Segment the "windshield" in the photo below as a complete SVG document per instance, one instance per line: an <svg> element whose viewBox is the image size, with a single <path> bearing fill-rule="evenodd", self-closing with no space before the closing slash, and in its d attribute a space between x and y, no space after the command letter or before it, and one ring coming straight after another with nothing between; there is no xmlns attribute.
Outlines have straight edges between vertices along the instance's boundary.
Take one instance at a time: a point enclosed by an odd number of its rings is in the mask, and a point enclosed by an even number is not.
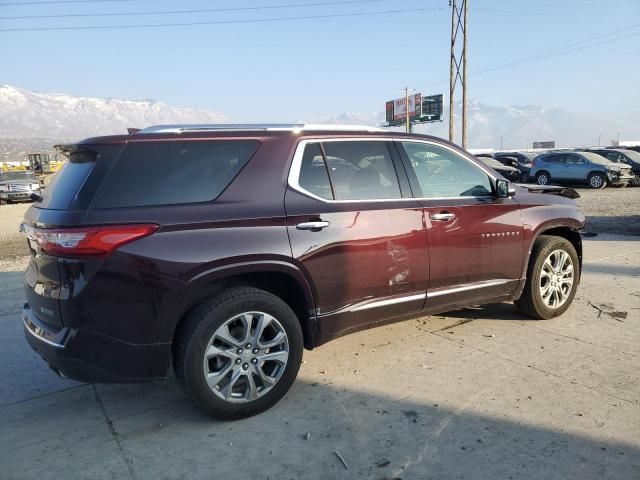
<svg viewBox="0 0 640 480"><path fill-rule="evenodd" d="M32 181L37 182L36 178L33 174L25 172L2 172L0 175L0 181L13 180L21 180Z"/></svg>
<svg viewBox="0 0 640 480"><path fill-rule="evenodd" d="M483 157L476 157L487 165L493 168L504 168L505 166L497 160L491 158Z"/></svg>
<svg viewBox="0 0 640 480"><path fill-rule="evenodd" d="M596 153L590 152L580 152L580 156L581 155L585 158L594 163L603 164L608 164L612 163L611 161L604 157Z"/></svg>
<svg viewBox="0 0 640 480"><path fill-rule="evenodd" d="M640 152L639 152L632 150L625 150L620 152L625 155L625 156L635 162L640 162Z"/></svg>

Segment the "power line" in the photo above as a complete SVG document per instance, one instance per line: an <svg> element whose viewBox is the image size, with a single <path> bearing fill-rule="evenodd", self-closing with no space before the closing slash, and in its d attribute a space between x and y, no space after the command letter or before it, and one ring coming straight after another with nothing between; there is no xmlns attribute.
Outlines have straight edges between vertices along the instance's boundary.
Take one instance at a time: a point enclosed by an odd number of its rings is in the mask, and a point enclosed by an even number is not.
<svg viewBox="0 0 640 480"><path fill-rule="evenodd" d="M50 1L41 1L19 2L12 2L0 3L0 6L22 6L52 4L68 4L91 3L114 3L119 2L142 1L146 0L60 0L54 1L48 0Z"/></svg>
<svg viewBox="0 0 640 480"><path fill-rule="evenodd" d="M229 7L208 9L174 10L137 12L103 13L69 14L37 15L11 16L0 17L0 20L14 20L37 19L101 17L135 16L154 15L181 14L206 13L240 11L247 11L290 8L297 8L323 6L347 5L384 2L390 0L343 0L341 1L335 1L308 3L299 3L270 5L246 7Z"/></svg>
<svg viewBox="0 0 640 480"><path fill-rule="evenodd" d="M532 63L554 57L559 56L610 43L620 40L640 35L640 32L615 37L598 42L593 41L619 34L623 32L639 28L640 24L634 24L614 31L587 38L581 41L565 45L556 49L551 50L517 60L478 71L471 72L469 75L473 76L513 67L525 64ZM430 88L434 85L439 85L443 84L447 81L444 77L429 83Z"/></svg>
<svg viewBox="0 0 640 480"><path fill-rule="evenodd" d="M575 52L589 48L613 42L619 40L635 36L640 35L640 32L616 37L599 42L592 42L595 40L613 35L613 33L604 34L585 40L571 44L543 53L528 57L501 65L478 71L472 73L472 75L477 75L486 73L523 64L530 63L553 57ZM616 33L633 29L638 28L640 25L636 25L622 29L619 29Z"/></svg>
<svg viewBox="0 0 640 480"><path fill-rule="evenodd" d="M357 12L338 14L280 17L276 17L256 19L220 20L193 22L150 24L114 25L80 26L56 27L42 27L10 28L0 29L1 32L43 31L97 30L132 29L192 26L204 25L263 23L285 21L336 18L381 15L416 12L420 12L428 10L444 10L438 6L433 8L418 8L363 12Z"/></svg>

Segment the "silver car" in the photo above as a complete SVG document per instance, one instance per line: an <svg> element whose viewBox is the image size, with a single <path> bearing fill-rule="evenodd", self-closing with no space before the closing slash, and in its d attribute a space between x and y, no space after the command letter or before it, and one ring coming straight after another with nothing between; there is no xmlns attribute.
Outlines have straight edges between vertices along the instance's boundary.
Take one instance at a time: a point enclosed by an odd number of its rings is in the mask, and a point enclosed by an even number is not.
<svg viewBox="0 0 640 480"><path fill-rule="evenodd" d="M586 183L592 188L603 188L608 185L619 186L625 186L635 178L630 166L619 163L614 163L599 155L591 152L549 152L536 157L533 161L530 173L531 177L540 185L547 185L551 183Z"/></svg>
<svg viewBox="0 0 640 480"><path fill-rule="evenodd" d="M16 201L27 201L32 199L31 194L40 194L40 185L37 177L29 172L0 172L0 203L4 204Z"/></svg>

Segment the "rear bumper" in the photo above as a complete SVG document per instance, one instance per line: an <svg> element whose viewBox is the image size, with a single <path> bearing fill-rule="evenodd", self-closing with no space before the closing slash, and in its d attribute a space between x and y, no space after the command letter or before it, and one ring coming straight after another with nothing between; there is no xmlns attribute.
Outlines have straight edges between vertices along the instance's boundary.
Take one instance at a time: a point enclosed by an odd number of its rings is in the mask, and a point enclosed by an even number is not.
<svg viewBox="0 0 640 480"><path fill-rule="evenodd" d="M127 343L98 333L77 329L64 328L56 329L39 320L26 303L22 313L22 318L26 338L32 349L41 356L50 367L61 376L84 382L95 383L122 383L156 381L162 381L166 376L171 348L170 344L153 344L143 345Z"/></svg>

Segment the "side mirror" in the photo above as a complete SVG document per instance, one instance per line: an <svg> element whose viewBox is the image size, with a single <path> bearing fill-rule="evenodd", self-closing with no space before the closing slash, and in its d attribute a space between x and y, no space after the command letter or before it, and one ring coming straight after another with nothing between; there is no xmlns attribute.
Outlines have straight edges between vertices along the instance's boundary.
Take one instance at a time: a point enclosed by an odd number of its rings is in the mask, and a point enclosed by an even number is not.
<svg viewBox="0 0 640 480"><path fill-rule="evenodd" d="M495 190L496 188L496 196L499 198L505 198L514 196L516 191L510 184L507 180L501 179L496 179Z"/></svg>

